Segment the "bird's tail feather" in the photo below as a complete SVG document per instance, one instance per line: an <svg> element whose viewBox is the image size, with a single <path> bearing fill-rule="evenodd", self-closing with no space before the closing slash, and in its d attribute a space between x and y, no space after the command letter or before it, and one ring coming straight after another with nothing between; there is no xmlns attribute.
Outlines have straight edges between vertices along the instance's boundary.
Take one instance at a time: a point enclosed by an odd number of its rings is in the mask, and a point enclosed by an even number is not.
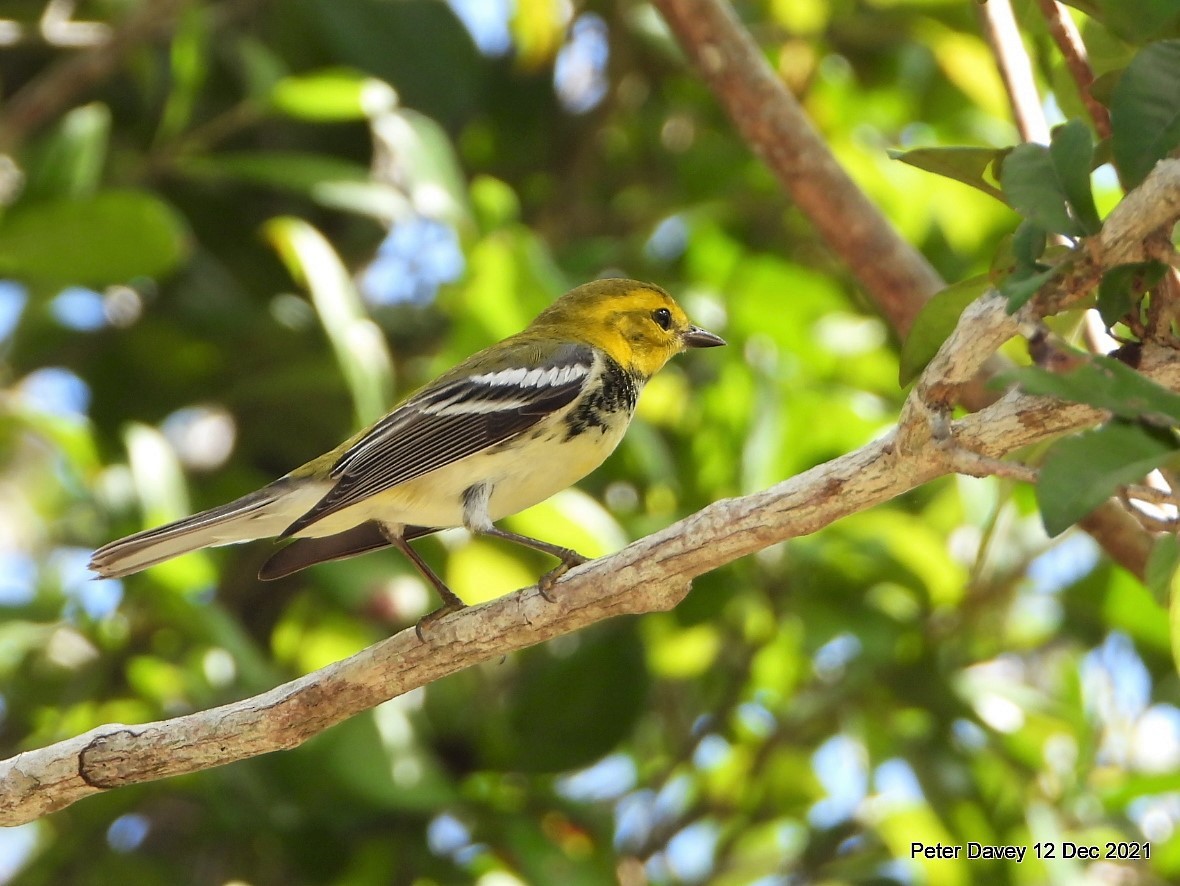
<svg viewBox="0 0 1180 886"><path fill-rule="evenodd" d="M224 545L277 535L293 520L314 504L323 492L284 478L231 502L156 528L140 532L100 547L92 556L89 567L103 577L123 577L185 553L207 547Z"/></svg>

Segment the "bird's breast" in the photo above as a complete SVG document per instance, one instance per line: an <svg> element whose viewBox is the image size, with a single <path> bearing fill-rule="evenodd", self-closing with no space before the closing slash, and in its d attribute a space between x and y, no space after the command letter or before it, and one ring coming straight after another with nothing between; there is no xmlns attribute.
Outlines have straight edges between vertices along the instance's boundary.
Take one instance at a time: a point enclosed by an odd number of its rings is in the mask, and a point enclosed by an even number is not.
<svg viewBox="0 0 1180 886"><path fill-rule="evenodd" d="M619 363L608 357L604 357L595 384L588 385L587 391L572 404L564 416L565 436L567 442L573 442L583 435L608 435L621 419L624 430L635 410L642 383L625 370Z"/></svg>

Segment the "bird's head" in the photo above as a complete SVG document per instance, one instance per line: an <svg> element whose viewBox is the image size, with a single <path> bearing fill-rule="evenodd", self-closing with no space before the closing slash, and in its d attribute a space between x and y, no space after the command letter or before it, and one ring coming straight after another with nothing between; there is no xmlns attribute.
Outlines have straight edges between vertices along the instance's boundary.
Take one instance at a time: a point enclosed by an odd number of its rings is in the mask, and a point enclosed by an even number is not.
<svg viewBox="0 0 1180 886"><path fill-rule="evenodd" d="M666 291L655 285L622 278L608 278L585 284L568 292L538 316L532 325L534 329L547 327L557 333L602 349L632 374L644 379L650 378L672 357L688 348L724 346L724 339L692 324L683 310Z"/></svg>

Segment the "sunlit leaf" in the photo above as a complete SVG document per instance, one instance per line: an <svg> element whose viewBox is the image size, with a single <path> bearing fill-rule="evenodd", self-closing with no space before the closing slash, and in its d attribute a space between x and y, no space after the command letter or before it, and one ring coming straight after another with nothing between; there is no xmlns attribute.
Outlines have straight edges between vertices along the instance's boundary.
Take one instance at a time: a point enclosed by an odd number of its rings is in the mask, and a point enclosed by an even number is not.
<svg viewBox="0 0 1180 886"><path fill-rule="evenodd" d="M169 42L170 56L170 88L156 136L163 141L176 137L191 121L203 85L208 74L207 60L211 15L209 9L198 4L190 4L185 7Z"/></svg>
<svg viewBox="0 0 1180 886"><path fill-rule="evenodd" d="M273 219L263 229L294 277L306 286L352 393L357 416L362 424L368 424L384 413L390 404L392 384L392 362L383 336L367 315L350 276L327 240L314 228L300 219L286 217Z"/></svg>
<svg viewBox="0 0 1180 886"><path fill-rule="evenodd" d="M106 105L96 102L75 108L64 115L59 124L32 150L26 164L27 178L21 199L29 203L56 198L81 198L93 195L100 185L103 168L107 157L111 126L111 113Z"/></svg>
<svg viewBox="0 0 1180 886"><path fill-rule="evenodd" d="M381 115L373 123L373 135L383 149L378 153L388 167L382 172L386 179L399 182L407 191L417 211L430 217L443 219L453 224L463 223L469 215L466 180L449 136L439 124L422 114L406 109L397 109Z"/></svg>
<svg viewBox="0 0 1180 886"><path fill-rule="evenodd" d="M450 587L468 604L482 603L518 589L535 584L543 572L553 567L553 563L530 568L532 562L541 560L541 556L532 554L516 546L477 538L459 546L448 558L445 579Z"/></svg>
<svg viewBox="0 0 1180 886"><path fill-rule="evenodd" d="M393 107L396 103L396 94L385 84L358 71L344 68L333 68L302 75L293 75L282 78L274 84L270 97L271 106L281 113L304 120L316 122L339 122L364 119L378 112Z"/></svg>
<svg viewBox="0 0 1180 886"><path fill-rule="evenodd" d="M1007 149L951 146L953 147L920 148L904 151L890 150L889 156L906 164L964 183L1006 203L1004 195L986 176L995 161L1006 153Z"/></svg>

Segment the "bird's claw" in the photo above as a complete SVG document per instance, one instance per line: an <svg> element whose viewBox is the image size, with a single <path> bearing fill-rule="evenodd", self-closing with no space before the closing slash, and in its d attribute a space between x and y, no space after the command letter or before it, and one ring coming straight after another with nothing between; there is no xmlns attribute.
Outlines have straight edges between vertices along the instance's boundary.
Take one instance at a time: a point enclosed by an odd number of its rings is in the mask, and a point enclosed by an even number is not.
<svg viewBox="0 0 1180 886"><path fill-rule="evenodd" d="M542 575L538 582L538 590L540 594L547 602L556 603L557 601L550 593L557 580L572 568L588 562L587 558L573 551L568 551L566 555L562 557L562 561L553 569Z"/></svg>
<svg viewBox="0 0 1180 886"><path fill-rule="evenodd" d="M443 605L419 619L415 627L415 632L420 642L427 643L426 632L435 622L448 615L466 608L466 604L457 601L444 601Z"/></svg>

